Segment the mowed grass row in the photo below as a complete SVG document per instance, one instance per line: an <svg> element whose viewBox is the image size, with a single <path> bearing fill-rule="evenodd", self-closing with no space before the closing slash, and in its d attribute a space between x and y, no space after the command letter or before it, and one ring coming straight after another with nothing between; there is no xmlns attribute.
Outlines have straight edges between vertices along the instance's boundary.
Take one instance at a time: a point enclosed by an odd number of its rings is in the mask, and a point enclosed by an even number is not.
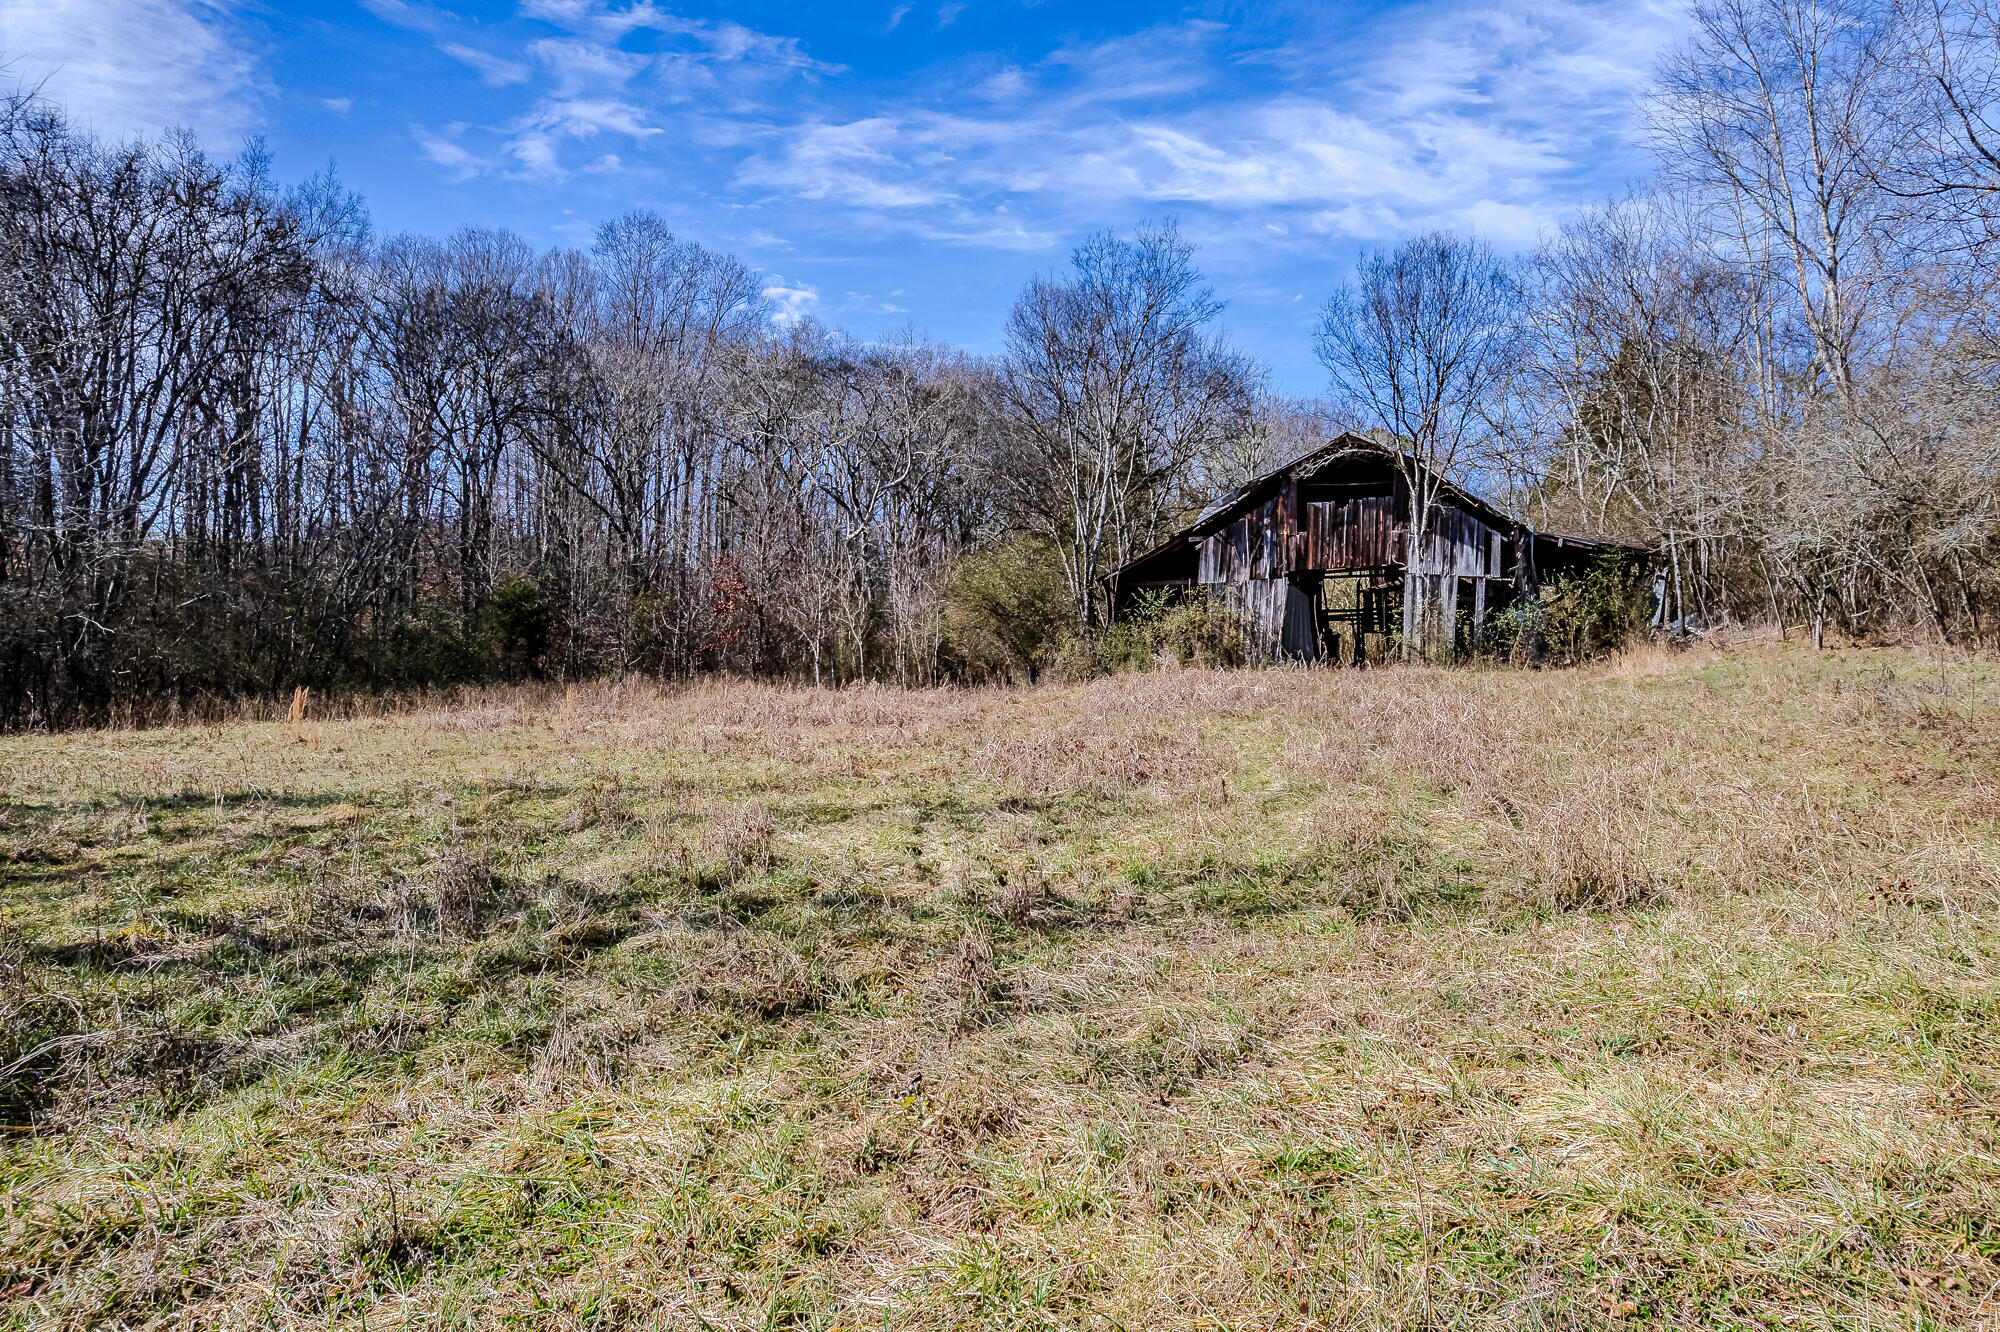
<svg viewBox="0 0 2000 1332"><path fill-rule="evenodd" d="M811 691L750 684L505 692L381 717L0 739L0 1327L1595 1327L2000 1328L2000 668L1955 657L1775 649L1635 658L1587 671L1160 672L1040 691Z"/></svg>

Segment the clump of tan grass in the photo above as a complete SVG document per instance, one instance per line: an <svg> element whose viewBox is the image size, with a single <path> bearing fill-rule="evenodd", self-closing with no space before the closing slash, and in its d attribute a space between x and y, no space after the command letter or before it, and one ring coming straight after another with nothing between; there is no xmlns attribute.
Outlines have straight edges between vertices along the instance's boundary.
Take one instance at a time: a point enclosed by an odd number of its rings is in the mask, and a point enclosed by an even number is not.
<svg viewBox="0 0 2000 1332"><path fill-rule="evenodd" d="M765 873L771 867L777 831L777 822L762 802L753 800L714 807L701 821L699 849L702 856L720 866L726 879L733 882L748 875Z"/></svg>
<svg viewBox="0 0 2000 1332"><path fill-rule="evenodd" d="M945 995L955 1014L956 1025L962 1030L976 1025L988 1016L995 1001L1001 998L1004 989L997 966L993 940L987 931L975 923L966 926L953 947L945 973Z"/></svg>
<svg viewBox="0 0 2000 1332"><path fill-rule="evenodd" d="M1010 925L1023 926L1031 923L1047 892L1046 876L1035 866L1020 866L1004 872L998 886L995 914Z"/></svg>
<svg viewBox="0 0 2000 1332"><path fill-rule="evenodd" d="M689 1007L716 1006L749 1016L768 1019L799 1013L818 1007L830 994L833 983L821 958L807 955L786 941L747 930L729 930L707 948L675 989L679 1003Z"/></svg>
<svg viewBox="0 0 2000 1332"><path fill-rule="evenodd" d="M559 826L565 831L576 832L595 828L615 833L634 823L635 817L626 794L614 779L593 782L577 796Z"/></svg>
<svg viewBox="0 0 2000 1332"><path fill-rule="evenodd" d="M1525 807L1515 806L1515 816L1495 825L1502 863L1514 872L1515 882L1496 885L1494 900L1509 904L1518 903L1555 911L1620 909L1658 901L1672 893L1674 878L1668 865L1660 863L1644 795L1630 779L1606 771L1568 785L1559 792Z"/></svg>
<svg viewBox="0 0 2000 1332"><path fill-rule="evenodd" d="M727 887L770 871L774 861L779 824L766 805L759 800L735 801L711 799L696 802L678 801L675 810L646 819L641 842L647 863L712 887Z"/></svg>
<svg viewBox="0 0 2000 1332"><path fill-rule="evenodd" d="M429 881L430 903L437 927L441 932L463 936L477 933L486 917L493 911L501 896L504 883L484 850L456 845L441 856L430 872Z"/></svg>
<svg viewBox="0 0 2000 1332"><path fill-rule="evenodd" d="M1357 803L1343 801L1324 806L1315 813L1309 846L1312 860L1338 881L1331 901L1366 919L1407 920L1423 888L1422 873L1430 846L1420 833L1398 829L1377 812Z"/></svg>

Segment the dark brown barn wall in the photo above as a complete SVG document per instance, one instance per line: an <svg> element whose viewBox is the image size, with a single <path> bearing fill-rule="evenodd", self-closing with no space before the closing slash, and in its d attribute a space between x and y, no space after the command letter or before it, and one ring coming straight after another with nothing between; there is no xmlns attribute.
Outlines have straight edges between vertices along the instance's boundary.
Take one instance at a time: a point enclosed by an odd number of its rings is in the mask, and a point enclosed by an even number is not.
<svg viewBox="0 0 2000 1332"><path fill-rule="evenodd" d="M1323 501L1309 503L1306 567L1317 571L1383 567L1401 562L1392 496L1375 496L1339 501Z"/></svg>

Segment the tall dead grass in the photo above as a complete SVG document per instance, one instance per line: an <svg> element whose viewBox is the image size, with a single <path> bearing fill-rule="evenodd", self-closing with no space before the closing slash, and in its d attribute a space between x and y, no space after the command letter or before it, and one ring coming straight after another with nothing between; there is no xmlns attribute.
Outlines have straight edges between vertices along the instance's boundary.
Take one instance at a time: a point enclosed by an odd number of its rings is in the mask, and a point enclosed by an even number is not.
<svg viewBox="0 0 2000 1332"><path fill-rule="evenodd" d="M2000 1173L1991 1168L2000 805L1993 803L2000 674L1974 663L1774 653L1632 659L1581 672L1175 670L1029 691L804 690L749 683L494 691L378 717L324 713L322 748L294 745L288 718L112 736L0 737L0 1104L35 1131L0 1141L0 1327L437 1325L1398 1327L1977 1326L2000 1283Z"/></svg>

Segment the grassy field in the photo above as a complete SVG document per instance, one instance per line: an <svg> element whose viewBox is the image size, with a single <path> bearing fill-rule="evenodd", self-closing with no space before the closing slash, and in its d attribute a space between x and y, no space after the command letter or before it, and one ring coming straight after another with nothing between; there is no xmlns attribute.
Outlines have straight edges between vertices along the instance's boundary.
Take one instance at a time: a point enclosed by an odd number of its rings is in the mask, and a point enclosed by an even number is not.
<svg viewBox="0 0 2000 1332"><path fill-rule="evenodd" d="M454 706L292 727L281 721L0 740L0 1327L1604 1328L1634 1326L2000 1328L2000 666L1908 652L1769 649L1636 658L1584 671L1163 672L1025 692L815 691L745 684L484 694Z"/></svg>

